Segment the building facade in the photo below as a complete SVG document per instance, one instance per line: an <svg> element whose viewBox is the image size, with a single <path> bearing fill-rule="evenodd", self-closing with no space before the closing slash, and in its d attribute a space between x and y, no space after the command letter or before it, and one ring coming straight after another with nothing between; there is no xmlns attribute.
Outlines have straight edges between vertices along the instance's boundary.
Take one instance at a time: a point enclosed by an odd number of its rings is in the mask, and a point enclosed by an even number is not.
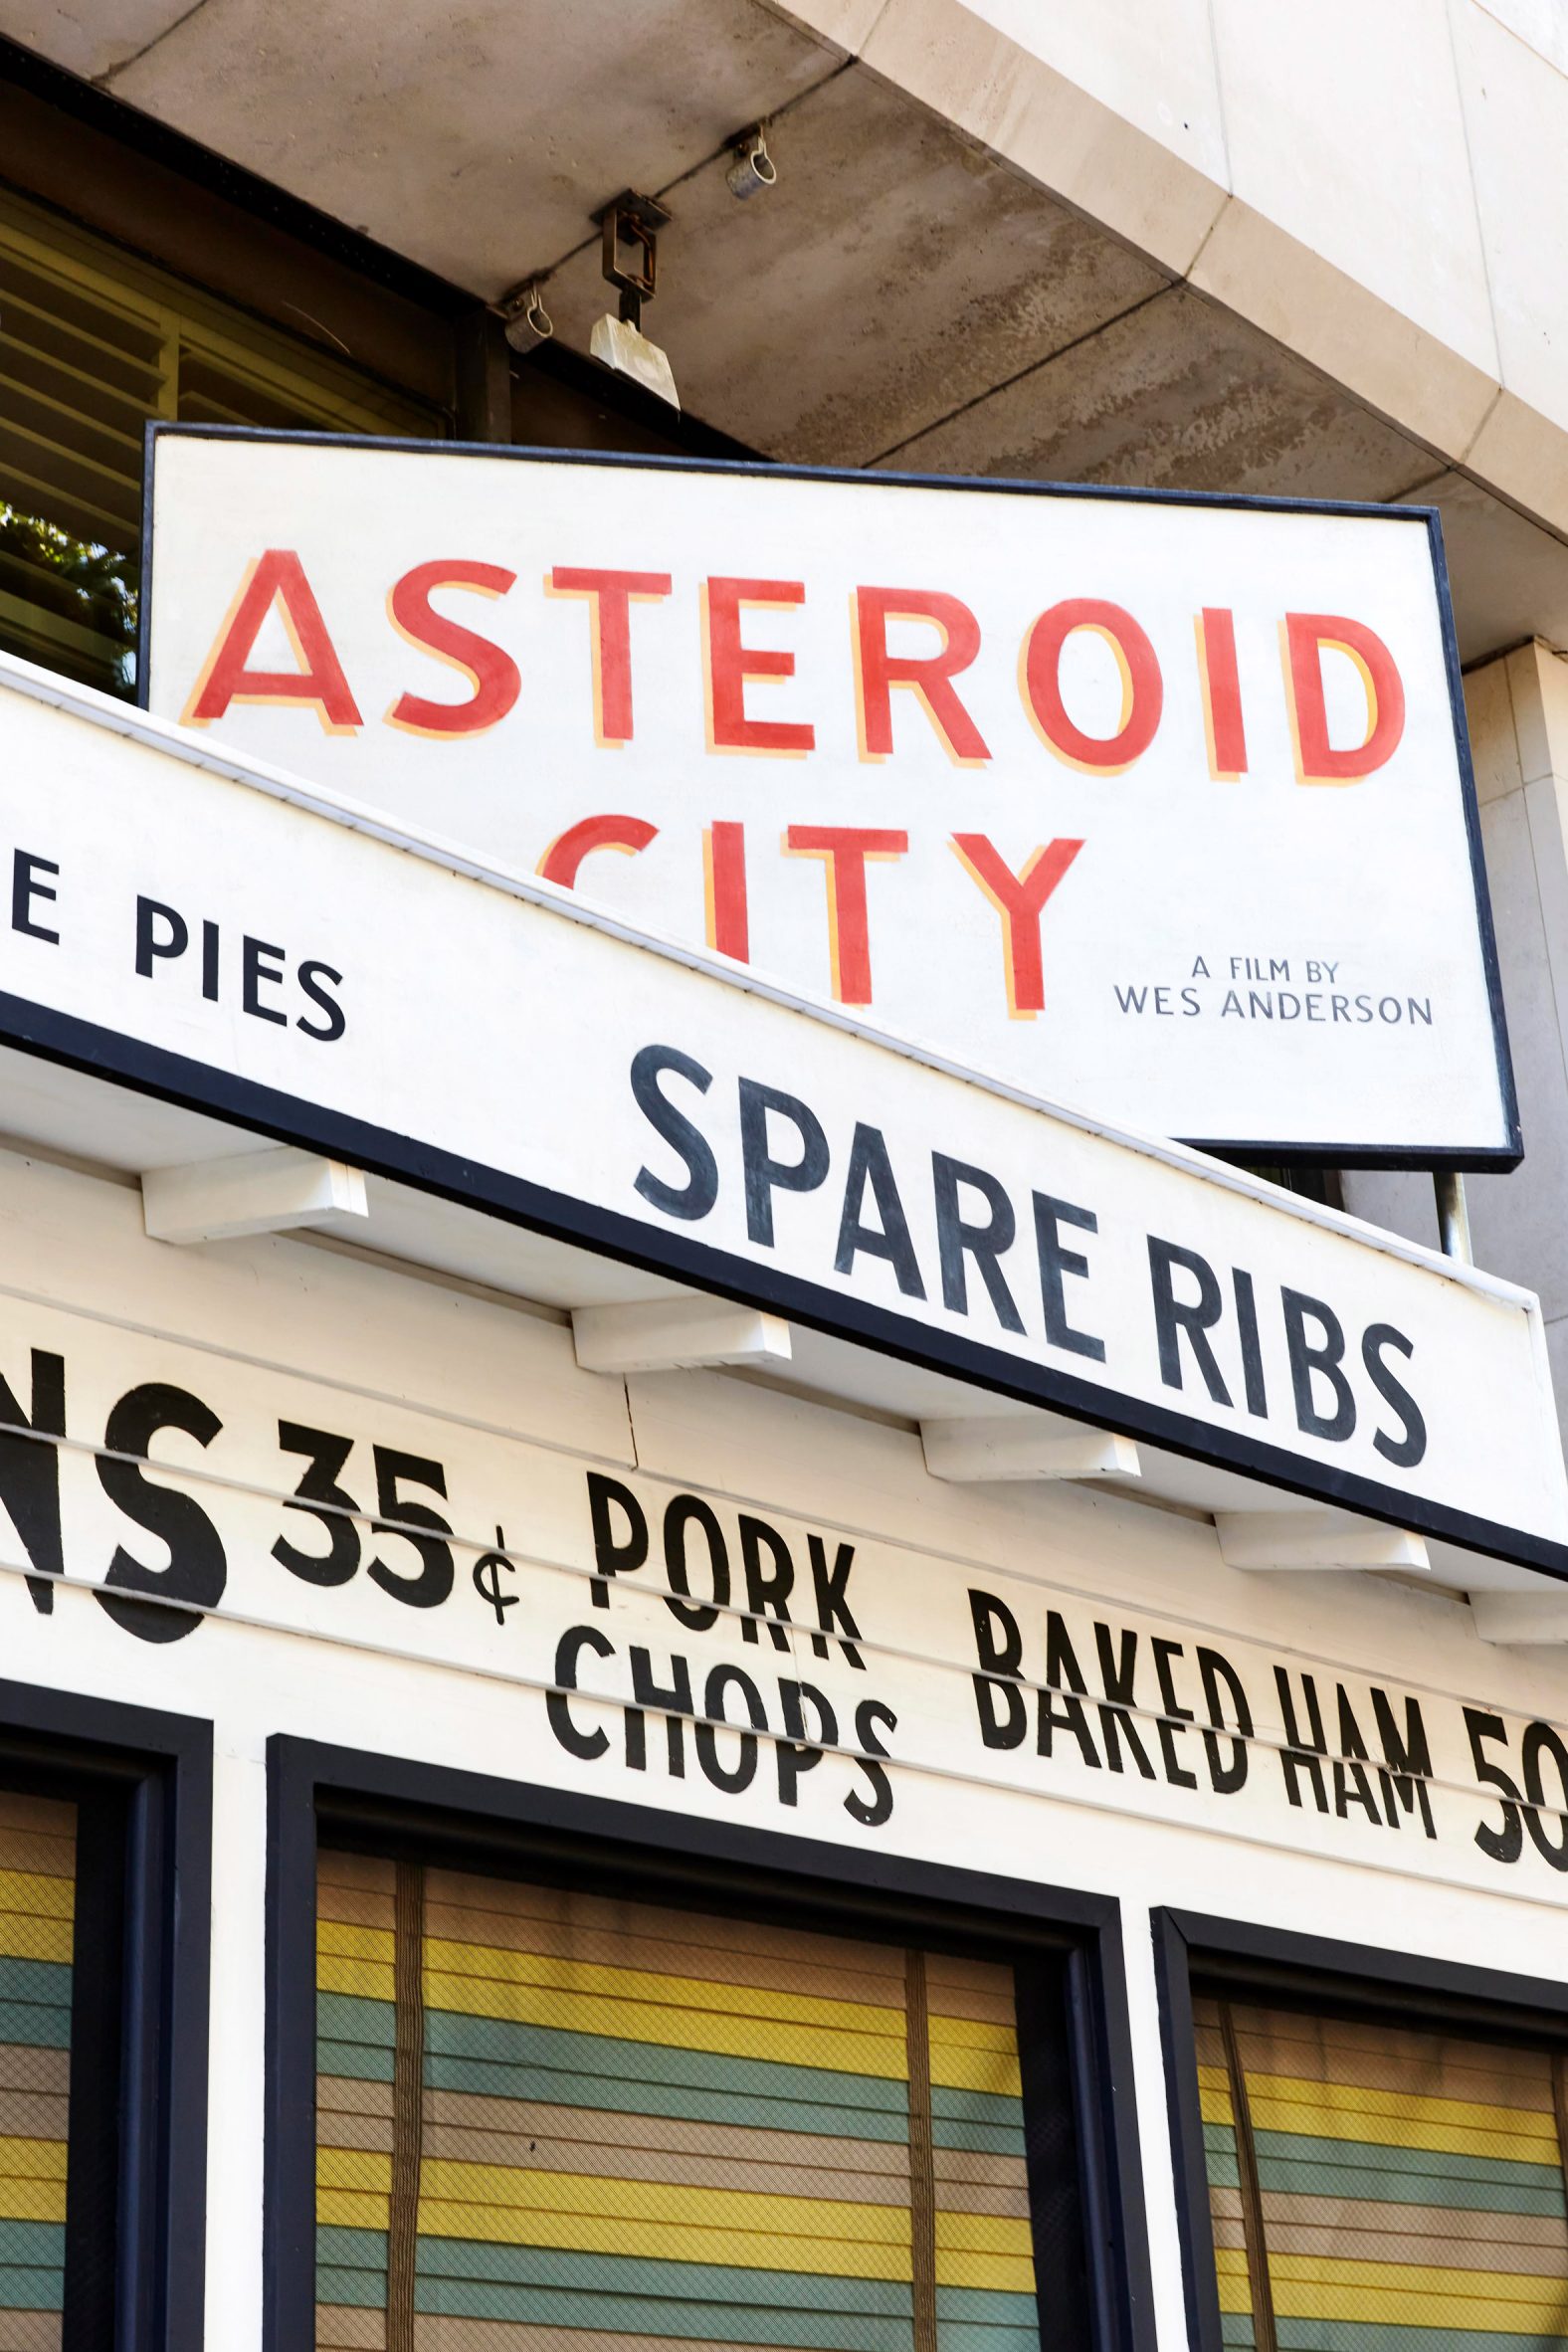
<svg viewBox="0 0 1568 2352"><path fill-rule="evenodd" d="M13 889L0 1006L0 2351L657 2352L694 2344L833 2351L1500 2352L1568 2343L1568 1536L1547 1360L1568 1398L1568 824L1567 26L1555 1L1131 0L658 0L638 9L162 0L85 11L0 1L0 683ZM773 1113L832 1062L888 1127L926 1086L937 1151L972 1168L1014 1101L922 1049L899 1061L844 971L844 896L805 1002L593 911L594 872L529 852L510 899L442 804L408 817L316 770L333 712L202 714L148 633L149 424L163 452L240 431L709 466L719 501L787 467L1434 509L1441 518L1524 1159L1467 1176L1475 1272L1441 1265L1431 1171L1254 1150L1213 1164L1038 1110L1039 1134L1201 1200L1222 1248L1339 1267L1354 1297L1404 1283L1436 1333L1425 1467L1370 1303L1351 1335L1386 1418L1372 1466L1334 1480L1297 1383L1296 1460L1250 1429L1288 1394L1284 1352L1175 1406L1092 1394L1094 1340L1067 1320L1093 1228L1057 1184L1036 1271L1057 1387L763 1278L755 1220L807 1180L752 1126L748 1273L642 1246L572 1143L578 1076L493 1027L513 920L548 1013L688 1003L695 1035L770 1039ZM337 921L406 988L407 1065L389 1032L363 1095L301 1104L285 1063L340 1036ZM432 1006L448 1021L445 1125L394 1116ZM680 405L605 359L604 313L664 353ZM954 1211L936 1291L1008 1287ZM510 1196L483 1188L522 1103L548 1139ZM79 919L121 963L56 985ZM1378 879L1401 915L1425 884L1417 842ZM188 570L233 517L187 511ZM701 1135L653 1117L700 1188ZM645 205L608 258L602 216L625 193ZM595 472L635 517L648 471ZM594 602L596 727L607 739L602 603ZM724 883L705 843L709 948Z"/></svg>

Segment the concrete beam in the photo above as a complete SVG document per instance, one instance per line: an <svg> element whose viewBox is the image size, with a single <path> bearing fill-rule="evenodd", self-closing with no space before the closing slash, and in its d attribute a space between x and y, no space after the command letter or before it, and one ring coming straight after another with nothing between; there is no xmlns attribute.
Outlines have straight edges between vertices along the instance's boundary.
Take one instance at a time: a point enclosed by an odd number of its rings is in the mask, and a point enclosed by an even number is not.
<svg viewBox="0 0 1568 2352"><path fill-rule="evenodd" d="M334 1217L365 1218L368 1214L365 1177L352 1167L292 1147L271 1146L231 1157L145 1171L141 1178L145 1230L151 1238L186 1245L315 1226Z"/></svg>
<svg viewBox="0 0 1568 2352"><path fill-rule="evenodd" d="M707 1298L675 1298L620 1305L582 1307L573 1311L572 1326L578 1366L597 1373L620 1374L740 1364L774 1368L791 1362L792 1348L788 1322L750 1307Z"/></svg>
<svg viewBox="0 0 1568 2352"><path fill-rule="evenodd" d="M1470 1594L1474 1629L1480 1640L1494 1645L1541 1646L1568 1644L1568 1587L1559 1584L1548 1586L1544 1582L1539 1590L1499 1592L1480 1590Z"/></svg>
<svg viewBox="0 0 1568 2352"><path fill-rule="evenodd" d="M1371 1522L1337 1517L1325 1511L1302 1510L1216 1513L1216 1525L1223 1559L1230 1566L1251 1571L1388 1570L1424 1571L1431 1567L1425 1540L1417 1534Z"/></svg>
<svg viewBox="0 0 1568 2352"><path fill-rule="evenodd" d="M1137 1448L1127 1440L1089 1427L1069 1430L1037 1420L959 1419L922 1421L921 1436L927 1472L949 1482L1013 1481L1140 1476Z"/></svg>

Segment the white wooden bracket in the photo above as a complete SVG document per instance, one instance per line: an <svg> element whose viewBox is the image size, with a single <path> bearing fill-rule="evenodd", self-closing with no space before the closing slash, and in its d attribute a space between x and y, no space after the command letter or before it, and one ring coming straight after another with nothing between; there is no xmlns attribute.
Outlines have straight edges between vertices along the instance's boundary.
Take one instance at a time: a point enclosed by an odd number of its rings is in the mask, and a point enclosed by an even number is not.
<svg viewBox="0 0 1568 2352"><path fill-rule="evenodd" d="M1418 1534L1375 1523L1313 1510L1217 1513L1216 1524L1222 1556L1229 1566L1252 1571L1386 1570L1426 1571L1431 1566L1425 1540Z"/></svg>
<svg viewBox="0 0 1568 2352"><path fill-rule="evenodd" d="M921 1438L928 1474L950 1482L1012 1481L1140 1476L1137 1448L1125 1439L1088 1427L1070 1429L1031 1419L954 1418L922 1421Z"/></svg>
<svg viewBox="0 0 1568 2352"><path fill-rule="evenodd" d="M1557 1585L1551 1589L1500 1592L1474 1589L1470 1595L1474 1629L1480 1640L1495 1645L1544 1646L1568 1643L1568 1587Z"/></svg>
<svg viewBox="0 0 1568 2352"><path fill-rule="evenodd" d="M340 1217L363 1218L369 1215L364 1174L343 1164L293 1147L273 1146L236 1156L145 1171L141 1178L144 1225L149 1237L176 1244L195 1244L309 1227Z"/></svg>
<svg viewBox="0 0 1568 2352"><path fill-rule="evenodd" d="M709 1298L674 1298L619 1305L580 1307L572 1315L576 1361L585 1370L616 1375L710 1366L776 1367L790 1363L792 1352L788 1321L755 1309Z"/></svg>

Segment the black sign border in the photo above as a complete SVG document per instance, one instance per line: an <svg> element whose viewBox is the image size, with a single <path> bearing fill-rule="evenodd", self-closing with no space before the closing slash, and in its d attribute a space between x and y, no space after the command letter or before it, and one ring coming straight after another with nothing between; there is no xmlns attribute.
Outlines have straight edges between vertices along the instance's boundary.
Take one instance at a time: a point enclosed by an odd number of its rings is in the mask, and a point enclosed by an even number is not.
<svg viewBox="0 0 1568 2352"><path fill-rule="evenodd" d="M1523 1144L1483 853L1441 516L1437 507L1267 495L815 467L747 461L570 451L515 444L486 444L152 421L146 426L142 528L142 588L138 613L137 703L150 712L150 615L155 572L155 482L158 447L165 438L223 440L430 456L483 457L603 469L686 473L1131 503L1366 518L1425 527L1432 559L1475 909L1495 1057L1499 1103L1508 1140L1498 1145L1446 1149L1187 1136L1178 1139L1214 1155L1281 1166L1503 1173L1520 1165Z"/></svg>

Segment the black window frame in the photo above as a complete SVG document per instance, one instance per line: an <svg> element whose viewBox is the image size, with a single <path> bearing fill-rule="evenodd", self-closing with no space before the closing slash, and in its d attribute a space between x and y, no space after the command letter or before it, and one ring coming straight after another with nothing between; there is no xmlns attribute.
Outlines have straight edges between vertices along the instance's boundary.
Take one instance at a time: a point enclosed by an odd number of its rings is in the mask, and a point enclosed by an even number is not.
<svg viewBox="0 0 1568 2352"><path fill-rule="evenodd" d="M204 2324L212 1796L212 1725L198 1718L9 1680L0 1682L0 1783L80 1804L79 1880L93 1936L117 1943L121 1957L112 1986L77 1978L73 1994L72 2154L68 2194L66 2352L165 2352L201 2345ZM97 2208L111 2200L115 2218L115 2258L89 2280L70 2242L80 2197ZM76 2150L88 2147L93 2179L82 2182Z"/></svg>
<svg viewBox="0 0 1568 2352"><path fill-rule="evenodd" d="M544 1868L558 1876L606 1865L647 1899L717 1903L756 1917L782 1911L794 1925L971 1947L1016 1961L1032 1949L1059 1962L1068 2021L1052 2052L1058 2078L1042 2078L1042 2043L1029 2033L1028 2000L1021 1997L1019 2027L1028 2113L1033 2079L1036 2126L1058 2120L1071 2103L1086 2286L1082 2352L1156 2352L1119 1909L1117 1899L768 1831L747 1829L616 1800L280 1735L269 1741L266 2230L264 2260L265 2352L293 2352L315 2339L316 1857L318 1840L393 1856L401 1852L460 1867ZM1035 2212L1037 2257L1062 2220ZM1030 2174L1058 2153L1031 2135ZM1059 2079L1064 2053L1071 2083Z"/></svg>
<svg viewBox="0 0 1568 2352"><path fill-rule="evenodd" d="M1195 1978L1202 1990L1366 2019L1384 2013L1404 2026L1568 2049L1568 1984L1382 1946L1373 1946L1172 1908L1156 1908L1151 1917L1189 2347L1192 2352L1224 2352L1200 2100L1193 2003Z"/></svg>

